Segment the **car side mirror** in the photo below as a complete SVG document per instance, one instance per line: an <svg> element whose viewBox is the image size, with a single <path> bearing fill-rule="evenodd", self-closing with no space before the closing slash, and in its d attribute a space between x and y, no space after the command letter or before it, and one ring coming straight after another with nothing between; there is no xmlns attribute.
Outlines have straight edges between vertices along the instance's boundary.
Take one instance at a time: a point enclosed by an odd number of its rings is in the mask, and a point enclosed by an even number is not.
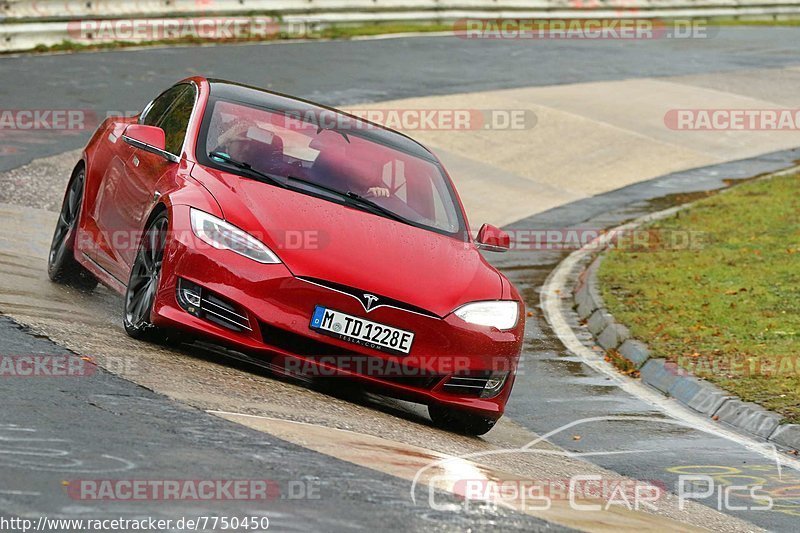
<svg viewBox="0 0 800 533"><path fill-rule="evenodd" d="M166 140L164 130L158 127L138 124L131 124L125 130L122 137L125 142L138 149L159 155L172 162L180 162L178 157L166 151Z"/></svg>
<svg viewBox="0 0 800 533"><path fill-rule="evenodd" d="M494 252L507 252L510 248L510 237L508 233L494 226L488 224L484 224L479 231L476 242L479 249Z"/></svg>

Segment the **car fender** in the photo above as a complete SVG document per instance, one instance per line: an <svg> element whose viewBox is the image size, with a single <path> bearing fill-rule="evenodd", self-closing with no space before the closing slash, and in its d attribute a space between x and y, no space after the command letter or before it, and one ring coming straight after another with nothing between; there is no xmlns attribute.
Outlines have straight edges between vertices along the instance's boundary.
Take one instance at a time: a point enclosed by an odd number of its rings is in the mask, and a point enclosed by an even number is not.
<svg viewBox="0 0 800 533"><path fill-rule="evenodd" d="M160 197L154 202L153 211L161 203L171 211L176 206L183 205L195 208L206 212L218 217L223 218L222 208L216 199L202 183L191 176L191 171L195 164L184 161L181 163L182 167L176 174L174 180L163 179L158 182L157 189L160 193Z"/></svg>

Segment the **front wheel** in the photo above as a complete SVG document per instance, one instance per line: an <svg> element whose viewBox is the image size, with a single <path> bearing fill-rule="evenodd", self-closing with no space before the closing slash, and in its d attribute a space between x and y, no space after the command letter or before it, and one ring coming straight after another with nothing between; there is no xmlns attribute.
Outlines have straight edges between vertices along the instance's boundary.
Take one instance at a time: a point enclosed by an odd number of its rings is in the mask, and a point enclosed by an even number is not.
<svg viewBox="0 0 800 533"><path fill-rule="evenodd" d="M433 404L428 406L429 415L436 426L443 429L466 435L477 436L483 435L489 431L495 426L497 419L489 418L459 410L446 407L437 404Z"/></svg>
<svg viewBox="0 0 800 533"><path fill-rule="evenodd" d="M124 327L127 334L135 339L148 340L157 340L161 335L159 329L151 323L151 314L154 306L159 285L162 264L167 241L167 236L169 220L165 212L155 218L145 231L132 267L130 277L125 296Z"/></svg>
<svg viewBox="0 0 800 533"><path fill-rule="evenodd" d="M97 286L98 280L90 273L75 259L74 248L79 217L82 205L85 176L85 170L82 169L75 173L67 189L57 223L48 257L48 276L54 282L73 286L89 292Z"/></svg>

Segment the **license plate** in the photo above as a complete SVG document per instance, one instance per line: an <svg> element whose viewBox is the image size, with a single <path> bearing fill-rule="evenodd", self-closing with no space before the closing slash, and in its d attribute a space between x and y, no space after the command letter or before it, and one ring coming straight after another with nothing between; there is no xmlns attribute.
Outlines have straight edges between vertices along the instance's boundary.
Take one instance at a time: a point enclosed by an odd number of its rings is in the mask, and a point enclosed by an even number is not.
<svg viewBox="0 0 800 533"><path fill-rule="evenodd" d="M373 349L400 354L409 354L415 337L414 333L364 319L320 306L316 306L310 325L312 329L324 334Z"/></svg>

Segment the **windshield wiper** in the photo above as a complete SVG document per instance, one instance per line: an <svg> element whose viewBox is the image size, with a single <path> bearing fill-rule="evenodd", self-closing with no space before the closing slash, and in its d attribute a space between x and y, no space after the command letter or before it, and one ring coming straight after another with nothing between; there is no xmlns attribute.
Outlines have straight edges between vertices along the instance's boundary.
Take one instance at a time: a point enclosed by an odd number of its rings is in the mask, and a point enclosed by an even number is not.
<svg viewBox="0 0 800 533"><path fill-rule="evenodd" d="M239 169L244 170L274 185L284 188L286 188L287 185L274 176L260 171L256 169L249 163L237 160L224 153L217 151L209 152L209 157L221 160Z"/></svg>
<svg viewBox="0 0 800 533"><path fill-rule="evenodd" d="M288 176L289 180L312 186L345 199L346 203L352 206L354 202L359 206L366 208L372 212L403 223L416 226L413 222L397 214L392 211L377 204L355 193L349 191L345 192L308 180L292 176Z"/></svg>
<svg viewBox="0 0 800 533"><path fill-rule="evenodd" d="M347 193L341 191L312 181L297 177L293 176L287 176L287 179L298 182L303 184L312 186L316 188L327 192L346 199L347 197Z"/></svg>
<svg viewBox="0 0 800 533"><path fill-rule="evenodd" d="M384 215L397 221L416 226L417 224L374 202L355 193L347 191L346 195L348 198L357 202L361 205L369 208L376 212Z"/></svg>

